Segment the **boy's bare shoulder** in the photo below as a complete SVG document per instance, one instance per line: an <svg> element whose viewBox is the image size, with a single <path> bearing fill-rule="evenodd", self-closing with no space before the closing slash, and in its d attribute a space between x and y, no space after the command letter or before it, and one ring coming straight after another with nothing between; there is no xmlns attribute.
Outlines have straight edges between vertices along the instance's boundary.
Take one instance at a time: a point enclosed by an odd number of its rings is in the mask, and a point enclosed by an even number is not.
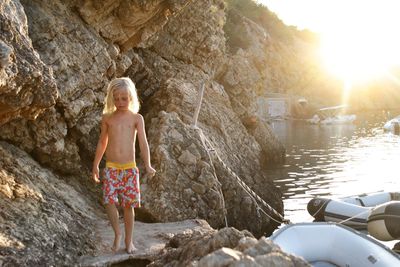
<svg viewBox="0 0 400 267"><path fill-rule="evenodd" d="M142 115L138 113L134 113L132 112L134 118L137 119L143 119L143 116Z"/></svg>
<svg viewBox="0 0 400 267"><path fill-rule="evenodd" d="M144 117L138 113L133 113L135 112L130 111L130 115L132 119L133 118L136 122L136 120L139 120Z"/></svg>
<svg viewBox="0 0 400 267"><path fill-rule="evenodd" d="M134 123L137 127L142 124L143 120L144 120L142 115L138 113L131 113L133 114L132 117L133 117Z"/></svg>
<svg viewBox="0 0 400 267"><path fill-rule="evenodd" d="M102 122L106 122L105 123L109 121L111 117L112 114L103 114L102 117Z"/></svg>

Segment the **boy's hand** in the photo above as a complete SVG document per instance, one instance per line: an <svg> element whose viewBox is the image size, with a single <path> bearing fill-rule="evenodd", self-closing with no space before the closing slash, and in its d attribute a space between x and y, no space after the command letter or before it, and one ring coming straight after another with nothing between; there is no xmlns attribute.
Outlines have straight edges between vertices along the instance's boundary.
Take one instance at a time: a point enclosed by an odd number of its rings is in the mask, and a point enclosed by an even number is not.
<svg viewBox="0 0 400 267"><path fill-rule="evenodd" d="M150 178L154 177L154 176L156 172L156 170L151 166L146 166L146 176L147 174Z"/></svg>
<svg viewBox="0 0 400 267"><path fill-rule="evenodd" d="M99 168L97 167L93 167L92 172L92 179L93 179L95 183L100 183L99 176Z"/></svg>

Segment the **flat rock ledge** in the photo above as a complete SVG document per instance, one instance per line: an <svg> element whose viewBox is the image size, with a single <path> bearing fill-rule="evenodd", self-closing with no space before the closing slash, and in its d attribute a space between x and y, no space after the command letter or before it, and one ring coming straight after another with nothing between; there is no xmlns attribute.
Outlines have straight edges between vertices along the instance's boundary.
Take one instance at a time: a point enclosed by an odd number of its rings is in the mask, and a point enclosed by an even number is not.
<svg viewBox="0 0 400 267"><path fill-rule="evenodd" d="M83 256L77 266L97 267L110 266L114 264L124 262L130 260L147 260L152 261L160 255L171 238L178 234L183 234L195 232L202 233L212 232L216 231L205 221L195 219L169 223L145 223L136 221L134 227L134 235L133 240L136 251L131 254L125 253L125 248L123 243L124 237L121 238L121 245L120 249L117 253L113 253L111 250L114 238L114 234L111 226L107 220L101 221L97 224L97 232L100 239L98 244L99 250L96 255L90 256ZM123 222L120 222L121 231L123 232L124 226Z"/></svg>
<svg viewBox="0 0 400 267"><path fill-rule="evenodd" d="M124 246L116 253L111 252L111 246L114 236L108 221L104 220L98 222L96 231L99 238L98 249L96 255L82 257L76 266L149 266L153 267L170 266L178 267L183 266L213 267L246 266L276 266L301 267L310 265L301 258L283 252L276 244L264 237L257 240L248 230L240 231L232 227L228 227L218 230L213 229L205 220L195 219L169 223L151 223L135 222L134 235L134 244L137 250L132 255L125 252ZM124 224L121 222L121 230Z"/></svg>

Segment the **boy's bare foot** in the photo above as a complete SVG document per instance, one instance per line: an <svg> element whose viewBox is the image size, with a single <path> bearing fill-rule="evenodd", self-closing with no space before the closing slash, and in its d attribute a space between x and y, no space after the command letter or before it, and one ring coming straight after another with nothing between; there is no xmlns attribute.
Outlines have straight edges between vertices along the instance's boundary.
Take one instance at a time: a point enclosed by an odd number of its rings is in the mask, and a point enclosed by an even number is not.
<svg viewBox="0 0 400 267"><path fill-rule="evenodd" d="M113 252L117 252L118 251L120 247L120 243L122 235L115 235L114 244L113 242L112 250Z"/></svg>
<svg viewBox="0 0 400 267"><path fill-rule="evenodd" d="M126 247L126 252L129 254L131 254L136 251L136 247L134 246L132 242L127 246Z"/></svg>

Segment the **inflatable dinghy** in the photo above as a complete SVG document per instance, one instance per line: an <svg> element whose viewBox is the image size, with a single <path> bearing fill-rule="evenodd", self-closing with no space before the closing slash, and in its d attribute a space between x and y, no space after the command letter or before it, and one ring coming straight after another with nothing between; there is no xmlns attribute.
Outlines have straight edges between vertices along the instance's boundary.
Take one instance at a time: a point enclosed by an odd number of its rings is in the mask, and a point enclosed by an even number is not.
<svg viewBox="0 0 400 267"><path fill-rule="evenodd" d="M269 239L281 247L283 251L302 257L313 266L344 266L377 267L400 266L400 256L382 244L372 238L353 229L342 225L331 223L321 222L313 223L300 223L287 225L275 232Z"/></svg>
<svg viewBox="0 0 400 267"><path fill-rule="evenodd" d="M308 212L318 221L336 222L360 230L368 230L368 233L377 239L385 241L400 239L400 201L391 201L394 199L398 199L398 193L380 193L369 196L353 198L346 198L342 200L337 200L322 198L315 198L309 201L307 208Z"/></svg>
<svg viewBox="0 0 400 267"><path fill-rule="evenodd" d="M315 198L308 201L307 209L310 215L314 217L318 221L327 221L341 223L350 227L361 230L363 229L367 229L367 223L368 217L371 211L372 207L364 207L360 206L337 200L324 198Z"/></svg>
<svg viewBox="0 0 400 267"><path fill-rule="evenodd" d="M365 194L358 196L352 197L340 198L339 200L344 202L360 206L369 207L374 207L381 204L391 201L400 201L400 193L398 192L378 192L380 193Z"/></svg>

